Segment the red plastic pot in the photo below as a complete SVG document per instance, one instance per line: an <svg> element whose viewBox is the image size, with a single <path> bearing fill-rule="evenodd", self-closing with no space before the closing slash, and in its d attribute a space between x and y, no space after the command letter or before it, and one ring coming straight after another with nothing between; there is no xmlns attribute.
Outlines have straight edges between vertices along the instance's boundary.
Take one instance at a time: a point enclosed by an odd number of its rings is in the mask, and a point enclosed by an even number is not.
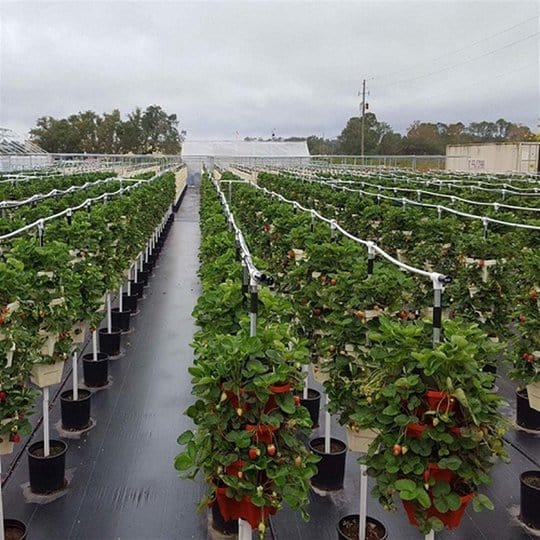
<svg viewBox="0 0 540 540"><path fill-rule="evenodd" d="M424 481L427 482L431 478L437 481L442 481L451 482L455 477L454 473L450 469L444 468L440 468L436 463L429 463L428 467L424 473Z"/></svg>
<svg viewBox="0 0 540 540"><path fill-rule="evenodd" d="M247 424L245 427L246 430L253 433L257 442L268 444L272 442L273 435L277 428L268 425L260 424Z"/></svg>
<svg viewBox="0 0 540 540"><path fill-rule="evenodd" d="M452 398L447 392L443 392L436 390L427 390L425 395L425 399L428 404L430 410L449 411L454 411L455 407L455 398Z"/></svg>
<svg viewBox="0 0 540 540"><path fill-rule="evenodd" d="M425 430L427 430L429 426L424 424L409 423L411 424L407 424L405 433L407 437L418 439L421 438Z"/></svg>
<svg viewBox="0 0 540 540"><path fill-rule="evenodd" d="M290 392L292 388L292 384L290 383L285 383L287 384L275 385L270 385L269 387L270 391L274 394L280 394Z"/></svg>
<svg viewBox="0 0 540 540"><path fill-rule="evenodd" d="M261 521L266 521L269 515L276 514L277 508L273 507L261 507L254 505L249 497L245 497L238 502L236 499L227 497L225 487L218 487L216 490L216 498L221 514L225 520L232 520L243 519L249 522L253 530L256 529Z"/></svg>
<svg viewBox="0 0 540 540"><path fill-rule="evenodd" d="M426 510L427 518L436 517L441 520L446 527L452 529L458 527L462 519L468 505L475 495L473 492L460 497L461 501L461 506L456 510L443 513L437 511L434 506ZM414 503L410 501L406 501L402 500L403 505L407 514L410 525L418 526L418 522L415 515L416 507Z"/></svg>

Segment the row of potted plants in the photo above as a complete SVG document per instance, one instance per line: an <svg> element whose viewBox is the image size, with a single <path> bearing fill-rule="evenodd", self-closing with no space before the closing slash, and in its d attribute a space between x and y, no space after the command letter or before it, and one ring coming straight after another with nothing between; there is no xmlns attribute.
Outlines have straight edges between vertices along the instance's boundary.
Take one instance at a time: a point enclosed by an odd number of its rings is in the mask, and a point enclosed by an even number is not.
<svg viewBox="0 0 540 540"><path fill-rule="evenodd" d="M196 401L185 411L197 428L180 434L178 442L186 448L176 457L175 466L181 476L193 478L201 474L210 489L199 506L212 505L214 527L226 532L237 531L237 519L244 519L263 538L267 527L266 520L286 503L307 517L309 481L315 472L316 457L310 454L300 437L309 434L311 421L308 411L300 405L299 392L304 384L302 366L310 361L306 345L291 329L289 318L293 312L290 302L262 288L260 292L256 333L252 336L246 293L242 286L242 267L236 256L235 235L229 232L214 186L205 178L201 191L201 264L200 273L202 293L193 312L200 329L195 335L193 344L196 358L190 370Z"/></svg>
<svg viewBox="0 0 540 540"><path fill-rule="evenodd" d="M0 371L0 419L2 426L0 433L2 453L12 453L13 445L33 429L27 419L34 406L37 393L29 384L29 379L38 386L44 388L60 382L64 363L75 347L85 342L85 329L96 330L104 316L104 293L117 289L127 275L125 271L138 256L150 237L153 253L146 251L148 271L154 262L164 238L157 240L153 233L161 218L169 210L175 194L173 174L165 174L103 204L92 205L87 211L74 212L69 220L53 220L47 226L45 240L22 236L4 243L0 275L0 300L3 306L0 322L0 349L7 359L7 368ZM29 448L30 486L35 493L47 493L64 487L64 469L66 446L62 441L51 440L49 445L54 474L45 473L45 441L33 443ZM90 411L89 393L80 388L77 401L70 390L61 395L64 429L87 428ZM133 308L138 286L142 295L144 271L138 271L138 283L129 284L124 306ZM120 329L106 328L100 337L102 351L106 350L106 338L113 334L120 338Z"/></svg>
<svg viewBox="0 0 540 540"><path fill-rule="evenodd" d="M448 217L444 218L428 217L413 209L404 210L382 202L378 204L355 195L332 191L330 187L318 184L304 184L275 175L259 173L260 185L282 192L286 196L292 196L307 206L314 205L327 215L338 210L340 221L347 229L363 238L374 240L383 248L412 264L430 270L443 271L454 278L443 296L444 317L460 316L477 324L493 338L505 344L504 354L513 366L510 375L518 382L521 395L528 385L534 399L540 384L537 333L534 329L540 326L537 269L540 255L534 247L537 232L506 229L491 233L486 240L479 223ZM411 302L403 308L414 315L420 305L429 305L432 293L430 285L417 279ZM527 410L526 418L518 415L518 424L529 429L540 429L540 414Z"/></svg>
<svg viewBox="0 0 540 540"><path fill-rule="evenodd" d="M270 199L250 187L235 185L232 200L235 212L258 256L273 253L266 260L269 270L283 275L277 284L282 292L295 295L296 321L309 338L312 353L319 361L326 360L327 372L325 387L329 394L331 410L339 415L340 422L357 430L363 428L371 430L371 439L378 433L366 461L370 473L378 479L375 493L388 508L392 508L391 495L398 494L407 504L410 520L424 531L439 530L444 526L455 526L468 501L473 498L476 510L492 505L485 497L477 493L478 487L488 483L493 458L506 458L503 446L504 418L499 410L501 400L492 390L494 378L485 368L495 362L500 349L475 323L458 320L445 322L442 343L434 349L431 345L431 327L403 308L409 294L405 280L401 288L390 274L373 281L381 272L377 265L372 277L365 280L365 257L347 255L355 250L346 239L327 244L318 236L319 230L304 219L304 226L315 240L310 245L298 230L299 214L289 207L290 222L286 223L284 205ZM447 469L445 479L423 480L436 467ZM445 401L452 402L452 411L438 406ZM387 384L391 387L387 396L383 390ZM354 286L357 281L364 282L357 290ZM403 406L402 397L412 398ZM303 276L296 288L293 281ZM436 377L438 370L447 377Z"/></svg>

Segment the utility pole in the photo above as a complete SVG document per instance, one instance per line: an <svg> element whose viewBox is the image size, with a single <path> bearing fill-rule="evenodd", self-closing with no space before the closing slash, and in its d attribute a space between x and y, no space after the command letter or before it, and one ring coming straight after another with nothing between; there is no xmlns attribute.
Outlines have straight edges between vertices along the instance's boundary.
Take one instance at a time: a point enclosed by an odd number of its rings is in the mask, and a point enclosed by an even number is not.
<svg viewBox="0 0 540 540"><path fill-rule="evenodd" d="M362 88L362 101L361 106L362 110L361 125L361 148L362 166L364 163L364 135L365 121L366 99L366 81L367 80L363 79Z"/></svg>

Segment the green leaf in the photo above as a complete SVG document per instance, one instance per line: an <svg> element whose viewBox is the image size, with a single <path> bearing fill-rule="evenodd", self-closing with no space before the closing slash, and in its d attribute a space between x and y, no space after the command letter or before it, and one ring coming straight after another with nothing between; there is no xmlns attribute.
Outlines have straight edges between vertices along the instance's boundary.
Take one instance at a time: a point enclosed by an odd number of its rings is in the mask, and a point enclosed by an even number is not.
<svg viewBox="0 0 540 540"><path fill-rule="evenodd" d="M291 393L286 393L282 394L277 394L275 397L276 402L283 412L290 414L294 414L296 409L295 402L294 404L294 399Z"/></svg>
<svg viewBox="0 0 540 540"><path fill-rule="evenodd" d="M192 467L193 463L192 460L188 454L184 453L177 455L175 459L175 469L179 471L184 471Z"/></svg>
<svg viewBox="0 0 540 540"><path fill-rule="evenodd" d="M439 467L444 468L451 469L449 470L455 471L459 469L459 468L462 464L462 460L456 456L452 456L441 459L438 463Z"/></svg>
<svg viewBox="0 0 540 540"><path fill-rule="evenodd" d="M177 442L179 445L183 445L187 444L193 439L194 435L190 430L188 430L184 432L177 438Z"/></svg>
<svg viewBox="0 0 540 540"><path fill-rule="evenodd" d="M411 491L415 489L416 489L416 484L413 480L407 479L399 479L401 480L397 480L394 484L395 488L400 491L402 490L406 490Z"/></svg>
<svg viewBox="0 0 540 540"><path fill-rule="evenodd" d="M494 510L494 506L492 502L488 497L483 494L478 494L473 500L473 510L478 513L484 509Z"/></svg>

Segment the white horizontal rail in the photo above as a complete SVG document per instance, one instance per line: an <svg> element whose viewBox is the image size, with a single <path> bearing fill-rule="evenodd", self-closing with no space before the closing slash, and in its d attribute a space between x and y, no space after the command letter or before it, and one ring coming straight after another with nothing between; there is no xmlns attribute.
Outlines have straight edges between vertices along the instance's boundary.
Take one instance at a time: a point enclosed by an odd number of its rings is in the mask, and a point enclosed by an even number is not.
<svg viewBox="0 0 540 540"><path fill-rule="evenodd" d="M143 185L156 180L168 171L163 171L148 180L137 180L135 184L127 187L123 187L113 192L105 193L93 198L89 198L77 206L68 208L58 213L39 219L16 230L0 236L0 242L17 236L25 232L34 228L43 229L44 224L52 220L71 215L74 212L85 208L89 206L94 202L98 202L117 195L121 195Z"/></svg>

